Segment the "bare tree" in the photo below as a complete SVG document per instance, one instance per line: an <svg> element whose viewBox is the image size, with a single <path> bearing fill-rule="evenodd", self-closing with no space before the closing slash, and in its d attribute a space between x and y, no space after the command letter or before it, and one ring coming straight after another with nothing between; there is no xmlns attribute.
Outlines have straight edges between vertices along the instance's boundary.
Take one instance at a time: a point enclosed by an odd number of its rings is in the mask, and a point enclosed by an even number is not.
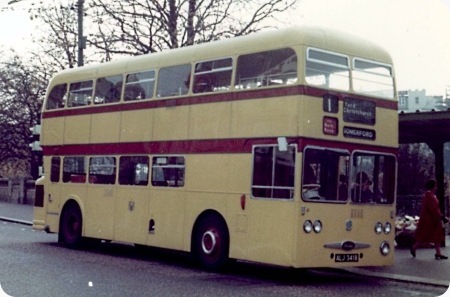
<svg viewBox="0 0 450 297"><path fill-rule="evenodd" d="M99 61L107 61L112 59L114 55L136 55L161 51L165 49L181 47L210 41L248 34L262 29L268 26L269 21L294 6L296 0L125 0L121 1L101 0L91 0L84 5L85 17L84 27L87 34L88 52L92 60ZM61 69L74 67L77 63L77 8L75 3L67 4L60 2L54 6L42 5L38 8L30 9L30 16L34 19L38 19L42 24L41 28L44 33L36 41L42 49L34 55L44 57L48 64L56 71Z"/></svg>
<svg viewBox="0 0 450 297"><path fill-rule="evenodd" d="M44 57L48 66L56 71L67 68L74 68L77 64L77 16L74 5L67 6L67 5L58 4L55 6L42 6L36 9L34 8L29 10L30 18L40 20L42 24L40 35L34 40L40 49L34 54L35 58L40 58Z"/></svg>
<svg viewBox="0 0 450 297"><path fill-rule="evenodd" d="M110 54L117 54L136 55L160 51L164 49L181 47L209 41L243 35L258 31L267 26L268 20L289 9L295 4L296 0L158 0L127 0L121 1L93 0L90 5L95 21L98 25L100 34L92 34L88 39L89 44Z"/></svg>

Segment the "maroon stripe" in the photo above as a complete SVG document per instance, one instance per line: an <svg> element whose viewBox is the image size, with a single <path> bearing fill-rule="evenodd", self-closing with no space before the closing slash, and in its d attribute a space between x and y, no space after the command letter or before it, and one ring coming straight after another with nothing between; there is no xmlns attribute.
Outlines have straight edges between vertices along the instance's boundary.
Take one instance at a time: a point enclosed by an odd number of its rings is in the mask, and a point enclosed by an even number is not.
<svg viewBox="0 0 450 297"><path fill-rule="evenodd" d="M369 100L375 103L377 107L389 109L397 110L397 102L395 101L362 96L348 93L325 90L313 87L301 85L277 88L261 89L256 89L245 91L230 92L217 94L211 94L205 95L164 99L151 99L143 101L114 104L98 105L82 108L70 108L46 111L42 115L43 118L49 118L69 116L115 112L133 110L152 109L154 108L201 104L256 99L271 97L280 97L296 95L305 95L320 98L325 94L330 94L335 95L341 100L348 97L365 100Z"/></svg>
<svg viewBox="0 0 450 297"><path fill-rule="evenodd" d="M253 138L251 139L222 139L200 140L167 141L151 142L119 143L95 144L60 145L50 146L43 146L43 154L47 156L60 155L111 155L134 154L196 154L219 153L251 153L253 145L277 144L277 138ZM297 144L299 150L303 150L305 146L309 145L333 148L345 149L352 151L356 149L367 150L396 154L398 149L372 145L365 145L336 141L313 139L298 137L287 138L289 144Z"/></svg>

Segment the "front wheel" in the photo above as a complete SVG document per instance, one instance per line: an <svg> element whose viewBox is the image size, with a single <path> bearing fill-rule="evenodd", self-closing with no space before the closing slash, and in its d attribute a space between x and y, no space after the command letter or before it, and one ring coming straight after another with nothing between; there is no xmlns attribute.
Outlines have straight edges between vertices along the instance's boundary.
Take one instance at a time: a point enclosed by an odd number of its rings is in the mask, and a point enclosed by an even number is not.
<svg viewBox="0 0 450 297"><path fill-rule="evenodd" d="M229 236L227 227L223 219L216 215L211 215L206 217L205 217L198 223L198 227L194 232L192 251L195 258L203 268L210 270L217 270L223 267L228 262L229 244Z"/></svg>
<svg viewBox="0 0 450 297"><path fill-rule="evenodd" d="M79 246L82 240L82 216L81 211L78 205L74 203L69 204L63 212L60 224L60 237L62 241L67 246L71 248L75 248Z"/></svg>

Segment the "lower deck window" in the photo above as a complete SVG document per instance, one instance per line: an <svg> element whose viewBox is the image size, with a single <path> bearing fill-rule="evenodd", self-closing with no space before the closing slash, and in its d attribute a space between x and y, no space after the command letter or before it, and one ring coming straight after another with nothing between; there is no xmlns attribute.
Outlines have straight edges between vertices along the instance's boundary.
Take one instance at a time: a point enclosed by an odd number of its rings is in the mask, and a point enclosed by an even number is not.
<svg viewBox="0 0 450 297"><path fill-rule="evenodd" d="M98 184L114 184L116 176L116 157L105 157L91 157L89 165L89 183Z"/></svg>
<svg viewBox="0 0 450 297"><path fill-rule="evenodd" d="M351 189L351 200L355 203L365 203L392 204L394 201L395 194L396 168L396 158L392 155L385 155L362 152L357 152L352 156L352 160Z"/></svg>
<svg viewBox="0 0 450 297"><path fill-rule="evenodd" d="M125 156L120 158L119 173L119 184L124 185L139 185L143 186L148 185L149 157L145 156Z"/></svg>
<svg viewBox="0 0 450 297"><path fill-rule="evenodd" d="M349 152L316 147L310 147L305 149L302 173L302 198L306 201L337 202L345 202L349 199L354 203L391 204L394 202L396 171L396 156L369 152L361 152L355 151L351 156Z"/></svg>
<svg viewBox="0 0 450 297"><path fill-rule="evenodd" d="M304 154L304 158L302 174L302 198L307 201L346 201L348 198L348 183L349 161L350 157L348 152L315 147L305 148Z"/></svg>
<svg viewBox="0 0 450 297"><path fill-rule="evenodd" d="M85 158L83 157L65 157L63 163L63 182L66 183L85 183L86 181L86 167Z"/></svg>
<svg viewBox="0 0 450 297"><path fill-rule="evenodd" d="M152 185L160 187L184 187L185 171L185 161L184 157L180 156L159 156L157 157L153 157L152 162Z"/></svg>
<svg viewBox="0 0 450 297"><path fill-rule="evenodd" d="M295 160L296 146L288 146L287 151L280 151L278 146L255 146L253 152L253 167L252 190L252 196L262 198L271 198L292 199L294 195L295 167Z"/></svg>

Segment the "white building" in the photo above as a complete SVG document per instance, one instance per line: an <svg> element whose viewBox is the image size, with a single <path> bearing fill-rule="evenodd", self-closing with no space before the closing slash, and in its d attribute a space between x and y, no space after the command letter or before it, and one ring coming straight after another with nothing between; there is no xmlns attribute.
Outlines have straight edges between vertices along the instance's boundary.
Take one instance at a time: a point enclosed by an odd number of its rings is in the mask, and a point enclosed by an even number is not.
<svg viewBox="0 0 450 297"><path fill-rule="evenodd" d="M398 106L399 111L409 112L413 112L425 110L446 110L450 107L448 99L444 100L443 96L427 96L425 90L409 90L405 91L399 91L398 94L399 103Z"/></svg>

